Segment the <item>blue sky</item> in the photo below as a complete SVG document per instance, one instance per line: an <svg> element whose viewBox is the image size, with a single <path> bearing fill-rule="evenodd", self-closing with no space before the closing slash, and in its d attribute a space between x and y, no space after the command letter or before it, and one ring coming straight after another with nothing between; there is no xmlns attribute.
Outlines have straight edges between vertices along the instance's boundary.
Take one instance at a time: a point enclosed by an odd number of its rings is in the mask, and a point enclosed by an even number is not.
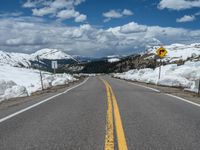
<svg viewBox="0 0 200 150"><path fill-rule="evenodd" d="M200 17L200 0L193 1L191 0L129 0L0 0L0 34L5 36L0 38L0 49L10 51L30 53L42 48L57 48L72 54L91 56L101 56L117 54L124 55L130 54L144 50L150 46L165 44L180 43L186 44L200 41L200 35L199 23Z"/></svg>

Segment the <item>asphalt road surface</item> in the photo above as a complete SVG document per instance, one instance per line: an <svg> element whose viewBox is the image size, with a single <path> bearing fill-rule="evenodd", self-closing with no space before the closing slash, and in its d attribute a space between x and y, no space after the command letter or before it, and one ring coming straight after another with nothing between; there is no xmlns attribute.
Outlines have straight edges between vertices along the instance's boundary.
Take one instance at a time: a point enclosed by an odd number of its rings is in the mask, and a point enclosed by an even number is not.
<svg viewBox="0 0 200 150"><path fill-rule="evenodd" d="M163 93L158 92L123 81L105 76L100 77L90 77L85 83L78 86L73 89L49 99L44 100L38 100L36 104L31 103L30 106L14 106L21 108L13 112L4 116L4 111L0 111L0 150L128 150L200 150L200 107L172 97L168 96Z"/></svg>

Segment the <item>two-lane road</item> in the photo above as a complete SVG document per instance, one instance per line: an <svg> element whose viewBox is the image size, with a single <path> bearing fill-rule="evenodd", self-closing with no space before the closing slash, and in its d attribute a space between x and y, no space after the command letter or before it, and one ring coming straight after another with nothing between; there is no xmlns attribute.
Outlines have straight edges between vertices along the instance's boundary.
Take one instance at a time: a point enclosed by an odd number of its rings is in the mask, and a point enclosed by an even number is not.
<svg viewBox="0 0 200 150"><path fill-rule="evenodd" d="M69 91L42 103L32 108L0 122L0 150L105 150L103 149L112 150L161 150L200 150L200 107L188 103L155 91L131 84L125 81L103 76L104 77L92 77L85 83Z"/></svg>

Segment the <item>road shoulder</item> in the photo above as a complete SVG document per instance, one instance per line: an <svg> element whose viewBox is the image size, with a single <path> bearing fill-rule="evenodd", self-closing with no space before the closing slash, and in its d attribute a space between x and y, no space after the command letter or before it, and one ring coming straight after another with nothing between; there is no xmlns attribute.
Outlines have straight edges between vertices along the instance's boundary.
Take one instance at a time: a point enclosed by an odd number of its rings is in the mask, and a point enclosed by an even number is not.
<svg viewBox="0 0 200 150"><path fill-rule="evenodd" d="M115 78L115 79L120 80L131 83L137 85L141 86L146 87L155 91L160 91L158 92L164 93L168 95L173 95L187 100L195 103L200 104L200 98L197 94L192 92L186 91L184 89L180 88L170 87L157 85L149 84L141 82L127 80Z"/></svg>
<svg viewBox="0 0 200 150"><path fill-rule="evenodd" d="M23 109L27 107L35 104L45 99L47 99L53 96L66 91L69 89L74 87L80 84L86 80L86 78L80 78L78 81L69 83L70 84L60 86L56 86L51 88L45 89L47 90L37 92L32 94L31 96L19 98L15 98L4 101L0 103L0 118L2 118L19 110Z"/></svg>

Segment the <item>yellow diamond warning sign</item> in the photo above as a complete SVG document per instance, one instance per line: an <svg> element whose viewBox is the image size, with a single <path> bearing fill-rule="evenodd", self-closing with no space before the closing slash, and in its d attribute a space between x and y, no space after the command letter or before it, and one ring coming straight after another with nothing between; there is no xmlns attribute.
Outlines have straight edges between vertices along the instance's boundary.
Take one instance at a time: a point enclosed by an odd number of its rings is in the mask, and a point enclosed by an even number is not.
<svg viewBox="0 0 200 150"><path fill-rule="evenodd" d="M163 47L159 47L161 48L158 48L156 52L157 54L160 58L162 58L169 52Z"/></svg>

